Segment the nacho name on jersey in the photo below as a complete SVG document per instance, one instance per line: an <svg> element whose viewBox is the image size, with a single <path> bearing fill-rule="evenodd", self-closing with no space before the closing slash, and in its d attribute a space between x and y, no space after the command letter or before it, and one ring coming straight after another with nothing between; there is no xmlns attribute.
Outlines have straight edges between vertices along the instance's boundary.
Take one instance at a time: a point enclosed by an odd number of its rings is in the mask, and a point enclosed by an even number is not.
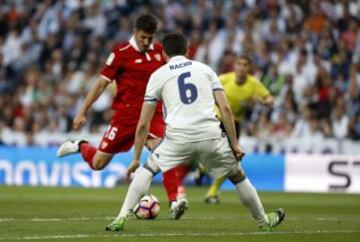
<svg viewBox="0 0 360 242"><path fill-rule="evenodd" d="M192 65L192 61L188 61L186 62L181 63L170 65L169 66L170 70L174 70L188 66Z"/></svg>

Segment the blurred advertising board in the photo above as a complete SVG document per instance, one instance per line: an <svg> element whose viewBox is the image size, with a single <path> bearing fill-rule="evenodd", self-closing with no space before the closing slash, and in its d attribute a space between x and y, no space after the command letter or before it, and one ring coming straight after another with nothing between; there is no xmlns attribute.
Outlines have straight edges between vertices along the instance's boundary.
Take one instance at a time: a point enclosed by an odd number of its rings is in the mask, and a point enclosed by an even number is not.
<svg viewBox="0 0 360 242"><path fill-rule="evenodd" d="M241 164L247 176L257 189L267 191L310 192L339 192L360 193L360 155L320 155L298 154L278 155L247 153ZM0 146L0 185L62 186L87 187L113 187L123 179L128 165L132 160L133 150L116 155L108 166L102 171L92 171L79 154L60 158L56 157L56 148L44 148L36 147L20 148L4 146ZM184 183L191 185L195 184L196 171L192 171ZM223 184L222 189L233 189L231 182L227 181ZM153 180L154 183L162 183L162 175L158 174ZM145 163L148 152L144 151L141 162ZM204 183L208 184L212 181L208 178Z"/></svg>
<svg viewBox="0 0 360 242"><path fill-rule="evenodd" d="M285 161L285 191L306 192L339 192L360 193L360 155L287 155Z"/></svg>
<svg viewBox="0 0 360 242"><path fill-rule="evenodd" d="M21 148L0 146L0 184L9 185L54 186L100 187L113 187L118 182L122 180L125 174L127 165L131 162L133 151L116 155L108 166L102 171L92 171L79 154L60 158L56 157L56 148L43 148L37 147ZM284 188L284 157L280 155L271 156L267 155L248 154L241 163L246 171L247 175L258 189L265 190L282 191ZM195 172L191 172L185 182L189 185L194 184ZM162 175L159 174L153 180L154 183L162 183ZM141 162L145 163L148 152L144 151ZM232 184L225 183L223 188L233 188ZM208 179L205 183L210 183Z"/></svg>

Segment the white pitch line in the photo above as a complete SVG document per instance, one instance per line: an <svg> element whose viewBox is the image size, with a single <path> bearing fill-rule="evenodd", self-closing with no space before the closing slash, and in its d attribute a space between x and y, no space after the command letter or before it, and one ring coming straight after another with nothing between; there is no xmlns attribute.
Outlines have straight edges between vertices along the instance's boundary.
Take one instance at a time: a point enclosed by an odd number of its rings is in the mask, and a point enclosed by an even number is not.
<svg viewBox="0 0 360 242"><path fill-rule="evenodd" d="M121 234L121 233L105 235L98 234L86 234L64 235L55 235L35 236L13 237L0 237L0 241L19 240L32 240L65 239L91 238L127 237L159 237L178 236L203 237L232 236L258 236L275 235L273 234L280 235L287 235L292 234L296 235L311 234L347 234L360 233L360 231L349 230L329 231L325 230L321 231L320 229L315 231L285 231L263 232L246 232L214 233L154 233L146 234L142 233L130 234Z"/></svg>
<svg viewBox="0 0 360 242"><path fill-rule="evenodd" d="M25 218L21 219L9 218L0 218L0 223L3 222L14 222L19 221L38 222L54 222L73 221L82 221L101 220L111 220L116 218L114 217L72 217L74 218L68 217L70 218ZM212 217L185 217L181 219L184 220L214 220L218 218Z"/></svg>
<svg viewBox="0 0 360 242"><path fill-rule="evenodd" d="M26 218L22 219L8 218L0 218L0 223L3 222L13 222L20 221L39 222L52 222L71 221L79 221L98 220L110 220L115 218L113 217L77 217L71 218L71 217L69 218Z"/></svg>
<svg viewBox="0 0 360 242"><path fill-rule="evenodd" d="M0 222L13 222L17 220L14 218L0 218Z"/></svg>
<svg viewBox="0 0 360 242"><path fill-rule="evenodd" d="M0 218L0 223L11 222L21 221L38 222L52 222L75 221L82 221L103 220L111 220L115 218L116 217L75 217L63 218L59 217L51 218L40 218L37 217L33 218ZM289 217L285 220L292 221L346 221L353 222L360 221L360 217L347 218L345 217L312 217L308 218L304 217ZM218 220L227 219L225 218L218 218L209 216L199 217L189 217L185 216L181 220Z"/></svg>
<svg viewBox="0 0 360 242"><path fill-rule="evenodd" d="M348 222L360 221L360 217L347 218L345 217L312 217L308 218L304 217L288 217L290 218L286 218L286 220L291 221L305 221L309 220L314 221L329 221L327 222L336 221L350 221Z"/></svg>

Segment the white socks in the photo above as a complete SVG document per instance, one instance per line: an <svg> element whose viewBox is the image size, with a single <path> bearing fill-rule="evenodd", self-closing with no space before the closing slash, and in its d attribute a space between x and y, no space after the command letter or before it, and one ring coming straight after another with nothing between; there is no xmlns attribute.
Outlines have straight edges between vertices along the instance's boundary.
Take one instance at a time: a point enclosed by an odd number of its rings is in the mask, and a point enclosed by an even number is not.
<svg viewBox="0 0 360 242"><path fill-rule="evenodd" d="M267 216L265 213L259 197L256 190L247 178L244 179L244 180L236 184L235 187L240 199L245 206L249 209L253 217L261 223L268 221Z"/></svg>
<svg viewBox="0 0 360 242"><path fill-rule="evenodd" d="M153 176L153 174L148 170L143 167L141 167L136 173L133 180L129 186L123 205L119 214L117 217L117 219L121 218L128 217L128 216L139 200L143 195L149 191L149 187L150 187Z"/></svg>

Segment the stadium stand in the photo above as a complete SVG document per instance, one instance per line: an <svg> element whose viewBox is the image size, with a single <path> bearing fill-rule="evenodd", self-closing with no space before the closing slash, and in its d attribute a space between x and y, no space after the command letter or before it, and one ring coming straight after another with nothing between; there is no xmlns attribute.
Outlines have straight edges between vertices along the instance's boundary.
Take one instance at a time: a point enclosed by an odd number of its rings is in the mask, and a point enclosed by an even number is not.
<svg viewBox="0 0 360 242"><path fill-rule="evenodd" d="M153 13L160 21L159 40L163 33L176 30L184 32L191 39L189 57L208 64L220 73L230 72L236 54L248 54L254 62L253 73L268 87L276 98L275 107L269 109L249 103L243 122L241 144L249 150L265 152L360 153L357 142L360 138L360 1L350 0L278 0L240 0L226 1L196 0L161 0L157 1L123 0L61 0L57 1L17 0L2 0L0 9L0 144L12 146L26 146L33 145L48 146L57 145L72 136L79 135L71 132L71 123L76 111L88 90L98 76L99 71L115 43L130 38L132 31L132 20L141 13ZM110 106L112 92L111 87L96 103L89 117L87 127L81 132L90 133L94 141L99 140L110 117Z"/></svg>

